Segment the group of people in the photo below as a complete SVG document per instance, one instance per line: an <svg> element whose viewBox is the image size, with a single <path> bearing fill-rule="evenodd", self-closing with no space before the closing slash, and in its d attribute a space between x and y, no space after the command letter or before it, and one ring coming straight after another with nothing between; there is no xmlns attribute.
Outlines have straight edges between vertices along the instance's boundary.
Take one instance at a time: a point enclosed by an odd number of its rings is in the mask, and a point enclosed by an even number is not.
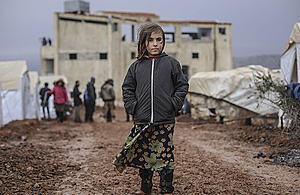
<svg viewBox="0 0 300 195"><path fill-rule="evenodd" d="M80 111L83 104L85 107L85 122L94 122L93 115L95 109L96 97L96 93L94 85L95 80L93 76L87 86L86 90L83 95L84 102L81 97L82 91L81 93L79 89L80 83L77 79L73 90L74 104L74 121L79 123L83 122L80 117ZM57 116L57 121L63 124L65 107L69 102L69 100L63 79L60 79L54 83L55 87L51 91L48 87L48 83L45 83L45 87L40 90L40 96L42 103L44 118L46 118L45 109L46 109L48 114L48 118L50 118L49 103L48 103L50 95L54 94L54 104ZM108 112L110 115L111 121L115 123L115 115L114 111L115 107L114 105L115 95L113 87L113 79L108 79L101 88L100 96L103 100L105 104L103 108L103 117L101 118L101 122L106 122L108 117Z"/></svg>
<svg viewBox="0 0 300 195"><path fill-rule="evenodd" d="M45 83L45 86L40 91L41 104L43 109L44 118L46 118L45 111L47 108L48 118L50 118L49 105L49 98L53 93L54 95L54 101L55 109L57 117L57 122L59 123L63 123L64 119L65 104L70 102L69 100L65 86L65 81L64 83L63 79L59 79L58 81L54 82L54 86L53 90L50 90L48 87L48 83Z"/></svg>
<svg viewBox="0 0 300 195"><path fill-rule="evenodd" d="M50 38L48 38L48 40L45 38L47 37L43 37L41 43L42 41L42 45L45 46L47 45L47 41L49 45L50 47L52 44L52 42Z"/></svg>

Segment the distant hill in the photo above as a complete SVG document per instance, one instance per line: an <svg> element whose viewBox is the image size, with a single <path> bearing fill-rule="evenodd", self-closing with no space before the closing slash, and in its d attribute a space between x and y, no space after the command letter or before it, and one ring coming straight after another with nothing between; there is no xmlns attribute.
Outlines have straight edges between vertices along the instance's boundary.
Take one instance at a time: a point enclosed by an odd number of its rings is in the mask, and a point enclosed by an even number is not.
<svg viewBox="0 0 300 195"><path fill-rule="evenodd" d="M244 66L253 65L261 65L270 69L280 69L280 59L281 55L260 55L258 56L254 56L238 58L233 58L233 68L244 67Z"/></svg>

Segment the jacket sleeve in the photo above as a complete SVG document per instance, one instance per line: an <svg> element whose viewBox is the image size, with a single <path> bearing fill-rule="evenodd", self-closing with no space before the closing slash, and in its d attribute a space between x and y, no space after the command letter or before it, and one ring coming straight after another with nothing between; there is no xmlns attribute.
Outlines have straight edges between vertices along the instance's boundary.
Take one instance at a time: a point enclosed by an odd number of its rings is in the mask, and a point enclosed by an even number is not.
<svg viewBox="0 0 300 195"><path fill-rule="evenodd" d="M133 66L131 66L128 71L125 77L124 81L122 85L123 96L124 106L127 112L132 115L134 114L136 103L137 105L137 100L135 95L136 87L136 83L134 71Z"/></svg>
<svg viewBox="0 0 300 195"><path fill-rule="evenodd" d="M53 90L47 91L48 94L51 95L55 93L56 87L54 87Z"/></svg>
<svg viewBox="0 0 300 195"><path fill-rule="evenodd" d="M180 110L181 110L185 98L188 91L189 85L187 81L184 77L181 67L178 61L176 61L175 66L173 69L172 77L174 86L174 94L172 97L172 103L174 107L176 112Z"/></svg>
<svg viewBox="0 0 300 195"><path fill-rule="evenodd" d="M89 84L91 85L88 85L88 94L89 100L87 101L91 102L94 102L96 98L95 91L93 85Z"/></svg>
<svg viewBox="0 0 300 195"><path fill-rule="evenodd" d="M75 97L79 98L79 95L82 93L77 89L79 88L74 87L73 92L74 99Z"/></svg>
<svg viewBox="0 0 300 195"><path fill-rule="evenodd" d="M112 89L111 87L110 92L112 100L115 100L115 95L113 87Z"/></svg>

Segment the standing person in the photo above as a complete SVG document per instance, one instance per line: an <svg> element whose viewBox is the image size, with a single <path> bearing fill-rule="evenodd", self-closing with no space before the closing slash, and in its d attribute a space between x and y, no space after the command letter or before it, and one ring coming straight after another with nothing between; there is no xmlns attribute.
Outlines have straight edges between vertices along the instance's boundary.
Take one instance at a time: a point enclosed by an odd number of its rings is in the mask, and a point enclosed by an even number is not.
<svg viewBox="0 0 300 195"><path fill-rule="evenodd" d="M64 79L60 79L56 82L55 86L52 91L48 91L47 93L51 95L52 94L54 94L54 101L55 107L58 117L57 122L63 123L63 118L65 106L66 101L68 104L69 102L69 101L66 90L64 81L62 80Z"/></svg>
<svg viewBox="0 0 300 195"><path fill-rule="evenodd" d="M74 111L75 109L74 117L74 121L77 122L81 123L83 121L80 118L80 111L82 103L82 101L80 97L81 93L78 88L80 86L80 82L77 80L75 83L74 90L73 88L74 104Z"/></svg>
<svg viewBox="0 0 300 195"><path fill-rule="evenodd" d="M161 194L172 195L174 188L172 184L174 167L173 142L173 136L175 121L175 112L181 109L185 97L188 91L189 86L182 72L179 62L174 58L163 52L165 44L165 33L159 25L152 23L146 23L139 28L138 54L137 59L129 68L122 86L124 104L126 111L134 116L134 125L125 143L125 148L118 154L113 163L120 173L128 166L139 168L139 175L141 178L141 189L134 193L140 195L151 194L152 182L153 171L157 171L160 176L160 182Z"/></svg>
<svg viewBox="0 0 300 195"><path fill-rule="evenodd" d="M44 88L41 89L39 93L41 101L42 110L43 110L44 119L46 119L45 111L45 107L46 107L48 115L48 119L50 118L49 105L48 103L49 97L48 95L45 100L45 95L47 91L51 91L48 87L48 83L46 82L45 81Z"/></svg>
<svg viewBox="0 0 300 195"><path fill-rule="evenodd" d="M113 87L113 81L112 79L108 79L105 83L101 88L101 92L100 93L101 97L103 100L105 104L103 110L103 120L101 121L105 122L107 118L108 111L110 111L112 119L112 122L115 122L115 113L114 111L115 107L114 105L115 95Z"/></svg>
<svg viewBox="0 0 300 195"><path fill-rule="evenodd" d="M93 115L95 108L95 104L96 96L94 84L95 82L95 78L93 77L91 77L91 81L87 84L87 87L86 91L84 95L84 101L86 109L85 118L85 122L88 122L89 119L92 123L94 121L93 119Z"/></svg>
<svg viewBox="0 0 300 195"><path fill-rule="evenodd" d="M47 43L46 37L43 37L42 42L43 47L44 46L48 44Z"/></svg>

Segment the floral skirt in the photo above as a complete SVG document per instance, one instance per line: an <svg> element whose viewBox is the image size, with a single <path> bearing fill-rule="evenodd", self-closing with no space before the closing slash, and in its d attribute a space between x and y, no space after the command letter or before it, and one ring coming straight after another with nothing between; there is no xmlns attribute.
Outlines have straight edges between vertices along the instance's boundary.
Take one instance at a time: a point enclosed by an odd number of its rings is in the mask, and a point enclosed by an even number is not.
<svg viewBox="0 0 300 195"><path fill-rule="evenodd" d="M164 169L174 169L174 157L173 152L174 148L173 144L173 140L174 124L166 124L162 125L149 125L136 125L132 128L130 133L125 143L124 148L116 157L113 162L119 172L123 172L127 166L135 167L158 172Z"/></svg>

